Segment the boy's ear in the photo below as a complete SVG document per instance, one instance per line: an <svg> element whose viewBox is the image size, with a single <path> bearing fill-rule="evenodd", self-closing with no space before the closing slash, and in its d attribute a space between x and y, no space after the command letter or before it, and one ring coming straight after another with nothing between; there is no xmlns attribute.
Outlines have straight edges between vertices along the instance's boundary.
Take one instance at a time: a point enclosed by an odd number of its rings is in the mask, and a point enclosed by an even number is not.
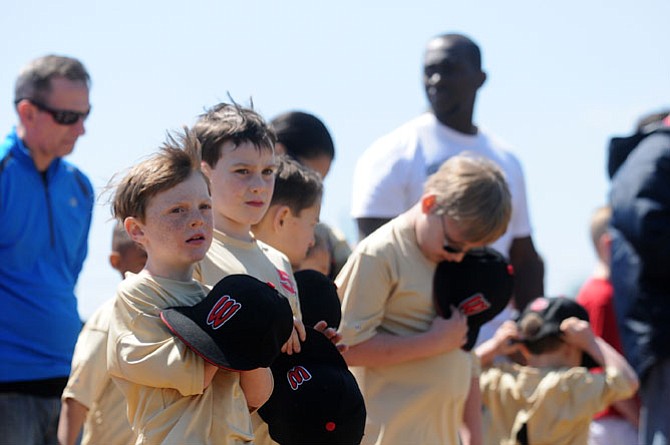
<svg viewBox="0 0 670 445"><path fill-rule="evenodd" d="M291 211L289 207L285 205L280 205L275 209L275 213L273 219L273 228L277 231L281 230L287 218L291 215Z"/></svg>
<svg viewBox="0 0 670 445"><path fill-rule="evenodd" d="M132 240L138 243L143 244L144 235L142 223L138 219L134 217L127 217L124 221L124 227L126 231Z"/></svg>
<svg viewBox="0 0 670 445"><path fill-rule="evenodd" d="M203 161L201 161L201 169L207 178L211 180L211 171L212 171L210 166L207 162Z"/></svg>
<svg viewBox="0 0 670 445"><path fill-rule="evenodd" d="M421 203L422 211L424 214L428 214L432 212L434 209L436 205L436 201L437 199L435 194L430 193L428 194L424 194L421 199Z"/></svg>

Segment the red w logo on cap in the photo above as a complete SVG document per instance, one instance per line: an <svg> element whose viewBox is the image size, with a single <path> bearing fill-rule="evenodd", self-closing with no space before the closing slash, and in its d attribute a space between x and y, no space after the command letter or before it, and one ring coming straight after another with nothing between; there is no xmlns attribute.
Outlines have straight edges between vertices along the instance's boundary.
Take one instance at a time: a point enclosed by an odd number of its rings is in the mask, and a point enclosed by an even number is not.
<svg viewBox="0 0 670 445"><path fill-rule="evenodd" d="M490 302L486 299L482 293L476 293L459 304L459 308L462 313L467 316L475 315L484 311L490 308L491 306Z"/></svg>
<svg viewBox="0 0 670 445"><path fill-rule="evenodd" d="M207 324L211 326L215 330L219 328L234 316L241 308L241 304L229 296L224 294L217 302L210 311L207 318Z"/></svg>
<svg viewBox="0 0 670 445"><path fill-rule="evenodd" d="M297 390L299 386L305 382L310 380L313 376L302 366L296 366L287 371L287 378L290 386L292 390Z"/></svg>

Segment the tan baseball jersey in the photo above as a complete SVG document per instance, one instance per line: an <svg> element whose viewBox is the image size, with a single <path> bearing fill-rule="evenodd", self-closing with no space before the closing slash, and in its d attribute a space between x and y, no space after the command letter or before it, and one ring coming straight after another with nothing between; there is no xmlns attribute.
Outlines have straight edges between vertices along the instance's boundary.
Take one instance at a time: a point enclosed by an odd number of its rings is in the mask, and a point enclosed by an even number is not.
<svg viewBox="0 0 670 445"><path fill-rule="evenodd" d="M203 388L205 361L171 333L161 320L159 314L162 309L173 306L191 306L205 298L206 289L197 281L184 282L151 276L148 272L143 271L136 275L127 273L126 279L119 285L110 324L107 355L109 373L126 397L128 418L137 437L136 444L184 444L188 443L207 444L235 444L248 443L253 440L252 425L245 398L239 383L239 373L218 369L209 387Z"/></svg>
<svg viewBox="0 0 670 445"><path fill-rule="evenodd" d="M436 264L428 260L419 249L413 226L405 215L401 215L366 238L357 246L337 278L338 291L343 304L341 330L344 344L355 345L368 340L379 332L399 336L409 336L427 331L437 315L432 296L433 276ZM478 361L473 354L458 349L448 353L389 366L352 367L365 398L368 418L363 443L386 444L459 444L458 430L462 423L464 406L472 379L477 377Z"/></svg>
<svg viewBox="0 0 670 445"><path fill-rule="evenodd" d="M272 283L280 293L288 299L294 315L300 318L300 313L297 287L289 260L285 255L274 248L258 240L247 242L233 238L215 229L212 244L205 258L195 265L194 278L210 288L226 276L233 274L248 274L260 280Z"/></svg>
<svg viewBox="0 0 670 445"><path fill-rule="evenodd" d="M109 444L113 443L128 444L133 442L133 434L126 415L126 402L123 394L112 381L107 371L107 342L111 315L114 303L114 298L102 304L86 322L77 340L72 361L72 370L66 387L61 399L71 398L86 406L89 410L83 428L81 445L96 444Z"/></svg>
<svg viewBox="0 0 670 445"><path fill-rule="evenodd" d="M297 286L289 260L284 254L272 247L258 240L248 242L233 238L219 231L214 230L213 242L204 259L196 265L194 275L195 279L210 287L226 276L233 274L247 274L267 282L271 282L279 292L287 298L291 306L294 316L301 318ZM254 444L276 444L270 438L267 426L256 412L251 416L254 427Z"/></svg>
<svg viewBox="0 0 670 445"><path fill-rule="evenodd" d="M515 444L518 431L526 424L528 442L533 445L587 445L589 427L593 415L614 401L630 397L634 391L631 383L614 368L608 368L605 373L590 373L587 368L579 367L555 369L526 367L511 363L504 363L499 366L486 369L481 373L480 382L483 403L486 411L484 417L484 433L486 445Z"/></svg>

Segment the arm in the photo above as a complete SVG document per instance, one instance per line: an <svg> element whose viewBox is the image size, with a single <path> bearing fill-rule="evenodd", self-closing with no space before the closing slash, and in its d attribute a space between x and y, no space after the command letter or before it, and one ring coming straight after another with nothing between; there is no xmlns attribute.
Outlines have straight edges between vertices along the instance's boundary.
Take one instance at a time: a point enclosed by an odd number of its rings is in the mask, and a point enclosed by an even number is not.
<svg viewBox="0 0 670 445"><path fill-rule="evenodd" d="M261 407L270 397L272 393L274 385L273 377L269 368L258 368L253 370L240 372L240 385L245 395L249 411L252 412Z"/></svg>
<svg viewBox="0 0 670 445"><path fill-rule="evenodd" d="M358 234L359 240L363 239L369 235L377 229L392 219L390 218L357 218L356 220L358 229Z"/></svg>
<svg viewBox="0 0 670 445"><path fill-rule="evenodd" d="M618 353L615 349L606 342L600 338L595 336L591 330L588 322L572 317L562 321L560 328L566 342L577 346L586 352L601 366L605 369L609 367L617 369L630 384L634 391L638 391L639 383L636 373L628 363L625 358Z"/></svg>
<svg viewBox="0 0 670 445"><path fill-rule="evenodd" d="M470 389L464 406L463 419L463 424L460 430L460 436L462 445L481 445L483 440L482 433L482 414L481 410L482 404L481 392L479 384L479 378L475 377L471 379Z"/></svg>
<svg viewBox="0 0 670 445"><path fill-rule="evenodd" d="M514 321L508 320L500 326L492 338L479 345L475 350L475 354L479 357L482 367L487 367L492 364L496 357L503 355L509 355L519 351L518 343L513 342L518 336L518 328Z"/></svg>
<svg viewBox="0 0 670 445"><path fill-rule="evenodd" d="M428 331L410 336L399 336L383 333L377 333L368 340L350 347L343 355L347 363L351 366L381 366L398 364L413 360L426 358L451 351L462 346L467 341L467 317L452 307L452 316L448 320L437 316Z"/></svg>
<svg viewBox="0 0 670 445"><path fill-rule="evenodd" d="M515 238L512 242L509 253L510 259L510 263L514 269L514 292L513 296L515 308L519 311L523 310L527 304L536 298L544 295L544 288L543 284L544 274L544 263L542 259L536 251L531 237Z"/></svg>
<svg viewBox="0 0 670 445"><path fill-rule="evenodd" d="M89 408L72 398L67 398L62 401L61 410L58 425L57 437L60 445L75 445L80 434L88 412Z"/></svg>
<svg viewBox="0 0 670 445"><path fill-rule="evenodd" d="M623 417L629 422L637 429L639 428L639 424L640 408L639 403L636 397L630 397L632 398L617 401L612 404Z"/></svg>

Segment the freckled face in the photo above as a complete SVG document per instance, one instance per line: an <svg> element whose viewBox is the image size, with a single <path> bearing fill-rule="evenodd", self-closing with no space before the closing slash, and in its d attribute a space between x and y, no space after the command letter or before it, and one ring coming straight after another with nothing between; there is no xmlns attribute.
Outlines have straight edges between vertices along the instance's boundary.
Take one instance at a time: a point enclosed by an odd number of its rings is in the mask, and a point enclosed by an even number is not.
<svg viewBox="0 0 670 445"><path fill-rule="evenodd" d="M144 223L138 223L142 232L139 241L147 251L148 256L146 269L159 276L178 279L190 278L193 264L203 259L212 242L212 221L211 200L205 180L197 171L185 181L170 189L161 192L151 198L147 207Z"/></svg>
<svg viewBox="0 0 670 445"><path fill-rule="evenodd" d="M271 201L275 178L275 160L273 151L267 148L258 149L255 145L249 142L245 142L235 146L231 141L222 146L221 156L214 169L203 163L203 169L210 179L211 185L215 227L231 236L243 239L248 238L251 225L258 223L266 213Z"/></svg>

